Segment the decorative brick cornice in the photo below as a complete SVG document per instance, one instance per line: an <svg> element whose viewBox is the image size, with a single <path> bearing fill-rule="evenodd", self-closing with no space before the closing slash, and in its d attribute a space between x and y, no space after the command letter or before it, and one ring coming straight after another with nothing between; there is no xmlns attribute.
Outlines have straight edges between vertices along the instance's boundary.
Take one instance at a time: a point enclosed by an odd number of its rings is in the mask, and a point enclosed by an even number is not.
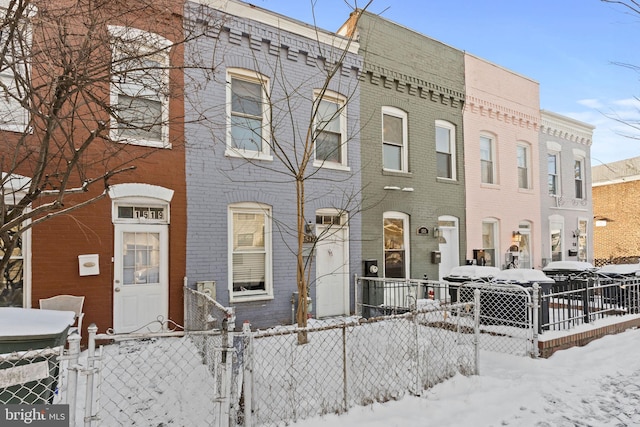
<svg viewBox="0 0 640 427"><path fill-rule="evenodd" d="M404 93L424 99L461 109L464 104L464 93L424 79L404 73L397 72L380 66L367 63L364 63L364 67L362 79L368 76L369 83L376 85L380 85L388 89L394 90L400 93Z"/></svg>
<svg viewBox="0 0 640 427"><path fill-rule="evenodd" d="M465 112L484 116L499 121L512 124L516 126L533 130L538 131L540 126L540 117L510 108L504 106L496 103L487 101L477 97L466 95Z"/></svg>
<svg viewBox="0 0 640 427"><path fill-rule="evenodd" d="M541 111L541 133L560 138L565 140L582 144L588 146L592 144L593 131L594 127L585 123L554 113L546 111Z"/></svg>
<svg viewBox="0 0 640 427"><path fill-rule="evenodd" d="M255 21L247 17L240 17L232 15L213 9L208 9L206 13L194 9L195 21L187 25L203 27L207 29L216 27L217 31L207 31L208 35L215 38L227 37L230 43L238 45L245 43L254 51L264 50L272 55L279 55L283 59L296 62L302 60L308 65L313 67L334 65L342 60L340 73L348 77L352 72L358 77L362 66L362 58L352 52L344 55L343 48L348 47L348 41L342 37L325 35L321 40L335 40L335 45L325 44L301 34L293 33L281 28L271 26L262 22Z"/></svg>

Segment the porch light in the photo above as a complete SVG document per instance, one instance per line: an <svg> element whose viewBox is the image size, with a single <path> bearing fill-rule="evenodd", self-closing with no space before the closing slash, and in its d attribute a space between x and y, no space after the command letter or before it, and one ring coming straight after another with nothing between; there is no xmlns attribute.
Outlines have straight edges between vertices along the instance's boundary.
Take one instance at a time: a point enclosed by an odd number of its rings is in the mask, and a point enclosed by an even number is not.
<svg viewBox="0 0 640 427"><path fill-rule="evenodd" d="M518 231L514 231L512 234L512 243L517 244L519 245L521 241L522 237L521 233Z"/></svg>

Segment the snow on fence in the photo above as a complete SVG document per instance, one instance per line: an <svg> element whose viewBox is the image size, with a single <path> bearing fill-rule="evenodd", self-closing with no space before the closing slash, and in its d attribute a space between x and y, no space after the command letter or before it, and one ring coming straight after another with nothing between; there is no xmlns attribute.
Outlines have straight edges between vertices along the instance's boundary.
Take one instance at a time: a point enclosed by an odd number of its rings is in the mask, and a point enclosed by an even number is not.
<svg viewBox="0 0 640 427"><path fill-rule="evenodd" d="M244 349L244 407L245 425L277 425L328 413L341 413L354 406L397 399L406 394L420 395L422 391L459 373L469 375L477 373L477 328L472 328L474 316L473 304L462 304L443 307L433 304L405 314L379 317L366 320L321 324L302 329L284 327L255 333L245 330ZM299 334L306 335L308 343L298 344Z"/></svg>
<svg viewBox="0 0 640 427"><path fill-rule="evenodd" d="M537 356L537 335L534 326L537 322L538 311L532 308L538 301L533 299L533 295L538 295L533 286L527 288L516 284L487 282L483 281L465 281L458 283L411 279L395 279L361 277L357 279L357 312L366 318L392 313L404 313L426 304L437 304L453 313L457 311L450 306L456 303L473 304L476 290L480 291L479 332L479 345L481 349L523 356ZM474 328L473 319L468 317L462 320L464 328ZM406 304L398 304L399 298L388 298L389 294L411 296L402 300Z"/></svg>

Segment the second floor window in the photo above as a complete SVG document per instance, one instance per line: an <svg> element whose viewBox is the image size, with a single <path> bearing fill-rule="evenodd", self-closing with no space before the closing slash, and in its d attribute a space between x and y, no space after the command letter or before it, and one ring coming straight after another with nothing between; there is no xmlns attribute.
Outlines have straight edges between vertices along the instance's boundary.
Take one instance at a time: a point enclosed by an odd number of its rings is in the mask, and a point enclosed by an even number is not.
<svg viewBox="0 0 640 427"><path fill-rule="evenodd" d="M555 196L559 195L558 179L559 172L558 163L558 154L548 154L547 161L548 159L548 193Z"/></svg>
<svg viewBox="0 0 640 427"><path fill-rule="evenodd" d="M322 99L316 99L314 127L315 145L315 165L320 166L346 165L346 146L345 133L346 123L345 100L338 96L330 96L330 94L326 94Z"/></svg>
<svg viewBox="0 0 640 427"><path fill-rule="evenodd" d="M24 80L27 76L27 60L31 53L31 26L24 24L16 22L3 23L4 31L0 31L0 46L4 54L0 60L0 129L18 132L25 132L28 123L29 112L26 107L29 94L29 83ZM15 31L14 37L7 36L11 31ZM0 17L7 12L0 10ZM14 28L8 29L13 24Z"/></svg>
<svg viewBox="0 0 640 427"><path fill-rule="evenodd" d="M407 117L405 112L396 108L390 107L383 107L382 112L382 126L383 148L383 169L388 170L407 172Z"/></svg>
<svg viewBox="0 0 640 427"><path fill-rule="evenodd" d="M481 172L481 183L494 184L495 182L495 172L494 149L494 141L491 137L485 136L480 136L480 150Z"/></svg>
<svg viewBox="0 0 640 427"><path fill-rule="evenodd" d="M583 170L583 163L581 159L576 159L574 163L575 187L575 197L578 199L584 199L584 193Z"/></svg>
<svg viewBox="0 0 640 427"><path fill-rule="evenodd" d="M268 101L267 91L269 87L269 80L253 71L241 69L228 69L227 74L227 149L225 154L230 156L263 159L270 158L270 145L268 120L270 107Z"/></svg>
<svg viewBox="0 0 640 427"><path fill-rule="evenodd" d="M122 142L159 147L168 147L168 122L169 84L168 75L170 42L157 34L149 33L133 28L109 26L112 39L112 67L111 104L114 116L111 127L111 138Z"/></svg>
<svg viewBox="0 0 640 427"><path fill-rule="evenodd" d="M455 127L450 123L440 120L436 120L436 146L437 168L437 176L441 178L455 179Z"/></svg>
<svg viewBox="0 0 640 427"><path fill-rule="evenodd" d="M517 145L517 159L518 181L518 188L523 189L530 189L529 168L529 150L527 146L523 145Z"/></svg>

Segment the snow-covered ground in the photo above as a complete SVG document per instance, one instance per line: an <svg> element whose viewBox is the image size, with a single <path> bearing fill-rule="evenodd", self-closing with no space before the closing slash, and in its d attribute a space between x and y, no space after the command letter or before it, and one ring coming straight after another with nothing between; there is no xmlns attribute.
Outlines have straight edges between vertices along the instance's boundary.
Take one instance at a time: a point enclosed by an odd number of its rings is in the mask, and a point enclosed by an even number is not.
<svg viewBox="0 0 640 427"><path fill-rule="evenodd" d="M480 375L468 377L459 375L424 392L424 397L406 397L398 401L351 409L347 414L329 415L297 422L293 425L300 427L333 427L454 426L537 426L541 427L606 426L640 426L640 330L633 329L621 334L604 337L587 345L558 352L548 359L533 359L482 351L480 359Z"/></svg>

